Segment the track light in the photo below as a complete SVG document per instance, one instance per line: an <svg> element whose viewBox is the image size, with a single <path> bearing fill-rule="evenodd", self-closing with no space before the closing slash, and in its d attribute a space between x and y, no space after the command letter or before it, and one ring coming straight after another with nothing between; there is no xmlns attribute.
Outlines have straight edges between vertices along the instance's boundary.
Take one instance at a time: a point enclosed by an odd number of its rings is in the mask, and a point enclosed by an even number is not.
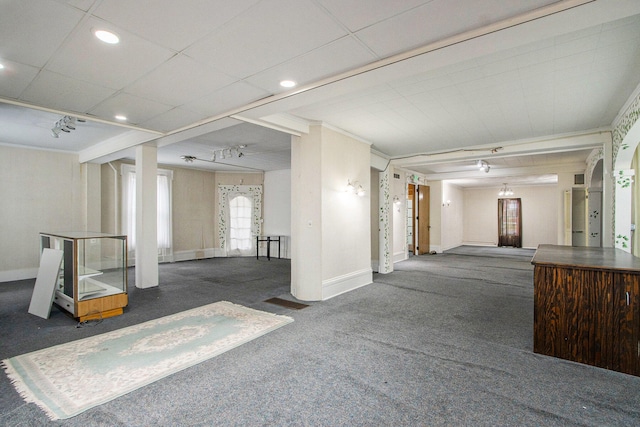
<svg viewBox="0 0 640 427"><path fill-rule="evenodd" d="M86 122L86 120L70 116L64 116L56 122L51 130L51 135L55 138L59 138L60 132L70 133L71 131L76 129L76 122Z"/></svg>
<svg viewBox="0 0 640 427"><path fill-rule="evenodd" d="M480 171L485 171L483 172L488 173L490 169L489 163L484 160L478 160L476 164Z"/></svg>
<svg viewBox="0 0 640 427"><path fill-rule="evenodd" d="M187 163L193 163L194 160L209 162L215 162L220 160L231 159L235 156L239 158L244 157L244 153L239 150L246 148L246 144L241 145L226 147L214 151L209 159L199 158L195 156L191 155L184 155L180 157Z"/></svg>

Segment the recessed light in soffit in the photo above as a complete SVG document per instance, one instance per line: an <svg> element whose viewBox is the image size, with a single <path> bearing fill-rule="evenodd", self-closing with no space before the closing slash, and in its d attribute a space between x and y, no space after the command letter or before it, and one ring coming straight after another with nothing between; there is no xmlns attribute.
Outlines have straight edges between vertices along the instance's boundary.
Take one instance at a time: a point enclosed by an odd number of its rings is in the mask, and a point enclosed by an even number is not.
<svg viewBox="0 0 640 427"><path fill-rule="evenodd" d="M110 31L105 30L101 29L93 29L93 34L100 40L106 43L111 44L115 44L119 43L120 40L118 35Z"/></svg>
<svg viewBox="0 0 640 427"><path fill-rule="evenodd" d="M296 86L296 82L291 80L282 80L279 85L285 88L292 88Z"/></svg>

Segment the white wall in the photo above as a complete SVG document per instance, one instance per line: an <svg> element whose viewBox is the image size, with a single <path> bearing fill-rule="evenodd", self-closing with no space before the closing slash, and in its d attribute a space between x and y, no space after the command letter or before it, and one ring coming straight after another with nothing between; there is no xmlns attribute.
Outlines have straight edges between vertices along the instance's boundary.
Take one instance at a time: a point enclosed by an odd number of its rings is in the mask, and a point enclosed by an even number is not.
<svg viewBox="0 0 640 427"><path fill-rule="evenodd" d="M442 207L441 220L441 249L444 251L462 245L464 240L464 216L466 212L472 210L466 206L463 189L450 183L443 181L442 188L442 200L446 204ZM447 206L446 201L451 201Z"/></svg>
<svg viewBox="0 0 640 427"><path fill-rule="evenodd" d="M370 234L371 228L370 146L332 129L319 125L313 125L308 134L292 138L292 211L291 226L292 236L291 275L293 295L302 300L324 300L372 282ZM345 191L348 181L356 181L365 188L364 198Z"/></svg>
<svg viewBox="0 0 640 427"><path fill-rule="evenodd" d="M0 145L0 198L2 205L0 209L1 238L0 249L0 282L32 278L36 276L40 257L39 232L85 231L87 226L87 212L86 204L88 179L99 178L99 171L79 164L77 155L48 151L25 149ZM90 217L92 226L100 222ZM89 214L95 213L96 209L90 208ZM88 188L95 189L95 185L91 183ZM91 197L96 203L100 200Z"/></svg>
<svg viewBox="0 0 640 427"><path fill-rule="evenodd" d="M430 226L431 224L430 233L430 251L442 252L442 231L441 226L443 213L447 213L443 204L443 197L442 193L443 189L443 185L442 181L430 181L428 184L430 188Z"/></svg>
<svg viewBox="0 0 640 427"><path fill-rule="evenodd" d="M511 187L515 193L512 197L522 199L522 246L526 248L536 248L540 244L556 244L558 233L558 211L562 209L558 204L559 198L557 185L551 185L538 186ZM497 245L498 237L498 222L497 205L499 186L489 188L470 188L464 190L464 218L463 227L464 231L463 244L470 245Z"/></svg>
<svg viewBox="0 0 640 427"><path fill-rule="evenodd" d="M265 172L264 179L264 185L263 234L285 236L281 245L281 257L290 258L291 215L291 170L274 171ZM276 244L273 244L272 253L275 249Z"/></svg>
<svg viewBox="0 0 640 427"><path fill-rule="evenodd" d="M370 146L334 130L323 127L322 134L322 222L322 298L326 299L372 282L372 274L370 252L370 199L372 190L370 186ZM345 192L345 188L349 180L355 181L364 187L365 197L360 197L355 194Z"/></svg>

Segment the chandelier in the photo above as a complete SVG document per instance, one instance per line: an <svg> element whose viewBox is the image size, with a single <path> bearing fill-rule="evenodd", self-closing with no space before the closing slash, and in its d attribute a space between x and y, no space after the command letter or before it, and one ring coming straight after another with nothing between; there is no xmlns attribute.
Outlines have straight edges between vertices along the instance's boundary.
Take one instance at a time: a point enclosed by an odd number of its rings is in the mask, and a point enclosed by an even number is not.
<svg viewBox="0 0 640 427"><path fill-rule="evenodd" d="M507 183L503 183L503 187L500 190L498 194L500 196L512 196L514 193L512 189L507 186Z"/></svg>

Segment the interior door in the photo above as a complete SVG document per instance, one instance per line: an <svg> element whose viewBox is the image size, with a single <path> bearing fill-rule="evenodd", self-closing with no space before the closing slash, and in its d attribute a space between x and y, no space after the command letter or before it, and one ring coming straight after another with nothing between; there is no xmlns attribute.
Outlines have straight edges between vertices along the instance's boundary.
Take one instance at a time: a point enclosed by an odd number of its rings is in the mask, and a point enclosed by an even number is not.
<svg viewBox="0 0 640 427"><path fill-rule="evenodd" d="M417 231L418 239L415 253L418 255L429 253L430 247L429 234L430 236L430 227L429 223L430 219L430 206L429 202L430 198L430 186L423 186L419 185L416 192L417 200Z"/></svg>

